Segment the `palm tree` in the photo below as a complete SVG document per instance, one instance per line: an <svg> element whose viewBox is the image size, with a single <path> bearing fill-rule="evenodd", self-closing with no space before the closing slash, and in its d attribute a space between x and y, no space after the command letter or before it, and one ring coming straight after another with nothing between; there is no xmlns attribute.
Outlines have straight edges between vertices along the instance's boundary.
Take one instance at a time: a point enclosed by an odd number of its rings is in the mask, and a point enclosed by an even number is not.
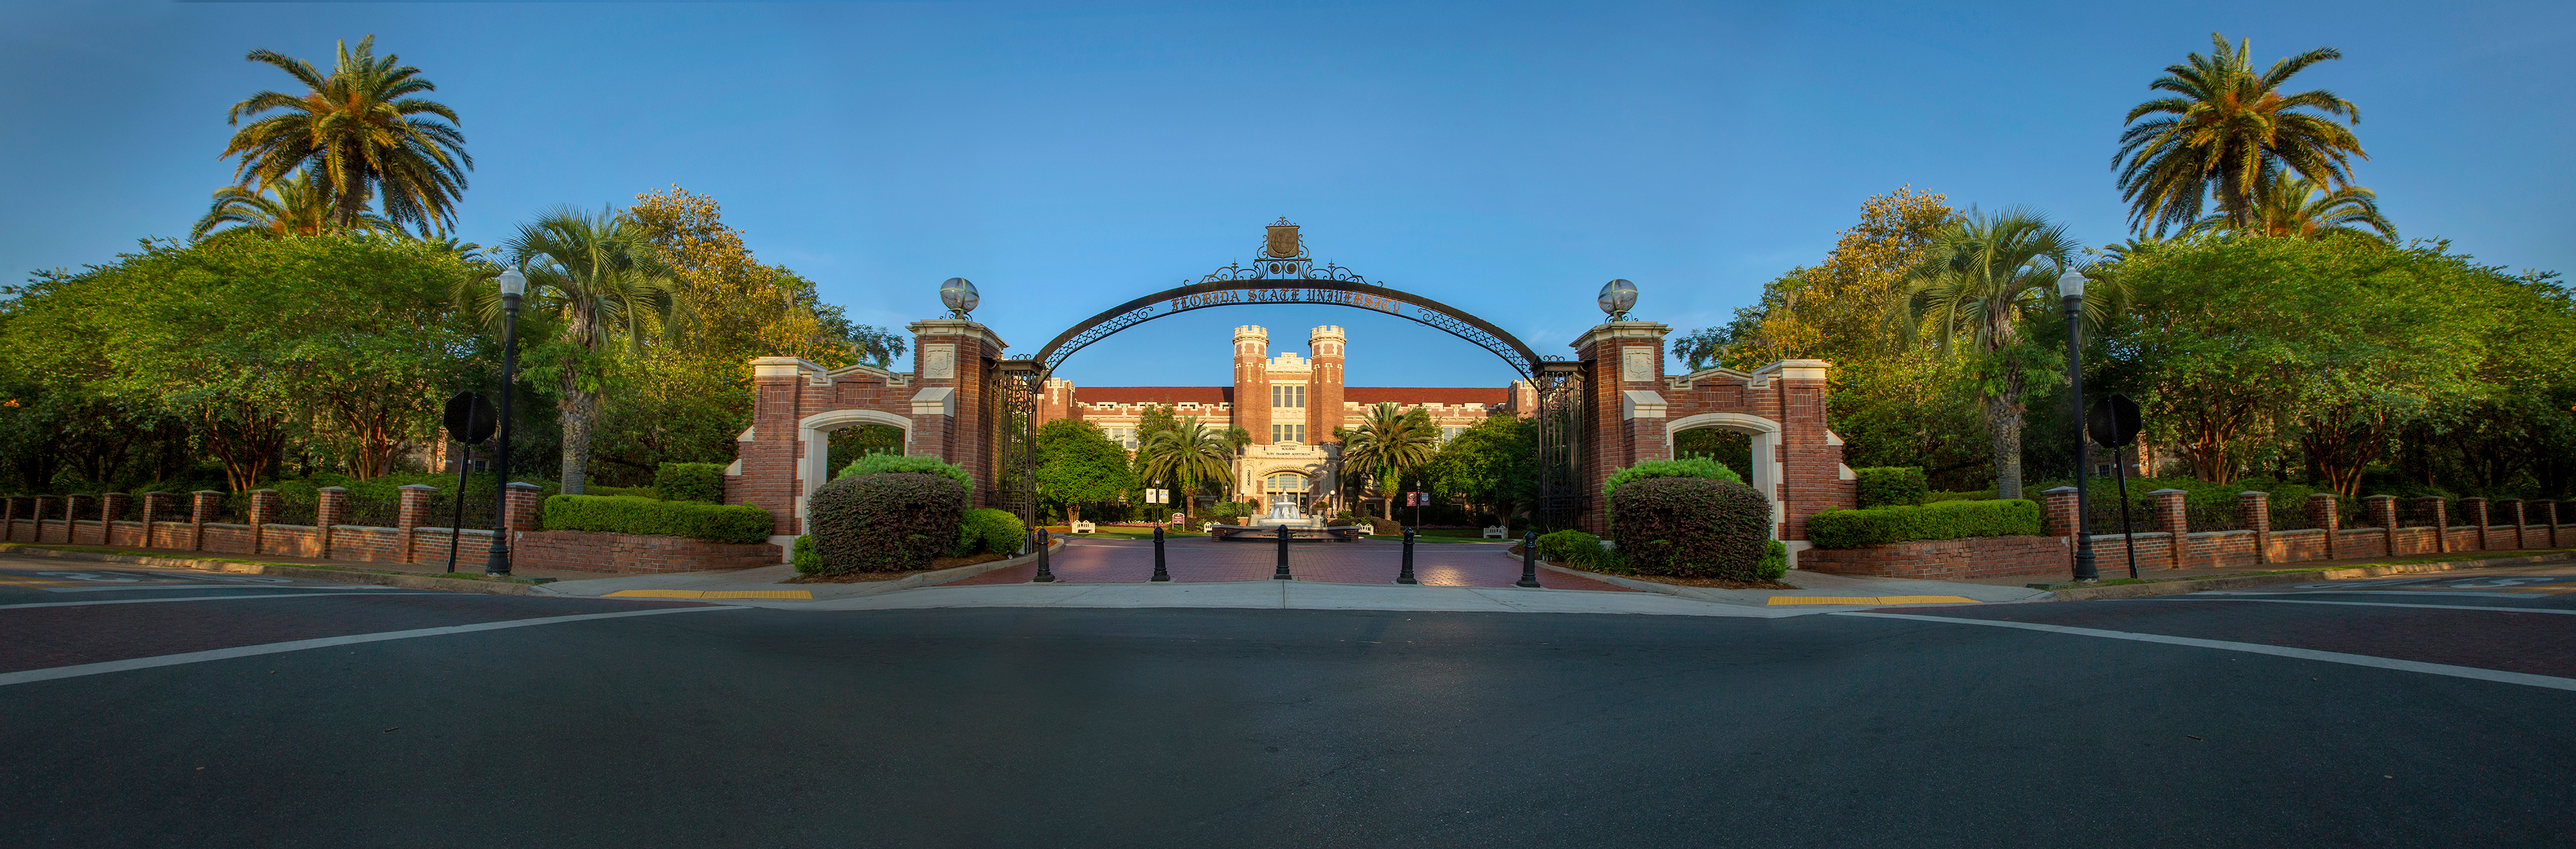
<svg viewBox="0 0 2576 849"><path fill-rule="evenodd" d="M2319 184L2350 185L2349 158L2368 158L2350 129L2333 118L2359 121L2357 106L2323 89L2285 95L2278 90L2296 73L2318 62L2342 58L2333 47L2320 48L2277 61L2261 75L2252 70L2249 39L2233 47L2213 32L2214 55L2189 54L2186 64L2171 65L2149 88L2179 95L2142 102L2128 113L2119 151L2112 160L2124 200L2132 204L2132 228L2161 234L2170 225L2187 225L2202 217L2204 197L2216 200L2219 214L2250 227L2259 190L2266 179L2286 169Z"/></svg>
<svg viewBox="0 0 2576 849"><path fill-rule="evenodd" d="M191 231L190 240L201 240L214 233L248 230L275 235L312 236L344 231L334 219L334 205L327 187L317 182L310 168L255 190L230 185L213 193L213 206ZM392 231L396 229L389 221L370 213L361 213L351 231ZM225 224L236 225L218 231Z"/></svg>
<svg viewBox="0 0 2576 849"><path fill-rule="evenodd" d="M548 210L501 247L511 264L523 269L528 281L527 304L531 310L554 313L560 323L559 353L545 366L559 382L562 431L561 487L565 494L583 494L590 441L602 399L593 358L622 330L630 346L640 354L650 318L659 324L666 335L675 335L690 316L676 280L635 222L606 208L594 216L567 206ZM489 298L479 298L492 315Z"/></svg>
<svg viewBox="0 0 2576 849"><path fill-rule="evenodd" d="M1929 247L1927 258L1911 272L1889 319L1911 339L1930 333L1942 355L1954 355L1963 336L1982 360L1981 407L1990 434L1998 481L1997 498L2021 498L2021 431L2027 379L2050 370L2050 354L2021 344L2023 324L2048 317L2056 303L2056 280L2072 265L2076 245L2061 226L2030 210L2008 209L1990 217L1973 211L1942 232ZM2089 316L2097 321L2110 310L2096 310Z"/></svg>
<svg viewBox="0 0 2576 849"><path fill-rule="evenodd" d="M1400 413L1396 404L1381 402L1372 406L1360 425L1342 432L1343 444L1341 454L1344 467L1368 471L1381 495L1390 496L1386 518L1393 519L1391 495L1403 474L1427 465L1439 451L1439 430L1421 408Z"/></svg>
<svg viewBox="0 0 2576 849"><path fill-rule="evenodd" d="M356 227L371 201L380 201L383 216L395 224L444 233L454 226L453 208L467 184L464 172L473 168L454 111L442 104L412 96L436 89L415 67L398 64L398 56L373 57L371 34L352 49L342 41L334 68L327 76L308 63L266 49L250 51L246 59L282 69L307 88L301 95L264 90L232 106L228 121L239 127L221 156L241 155L236 180L241 188L258 190L314 168L333 201L330 219L340 229ZM242 118L277 111L243 126Z"/></svg>
<svg viewBox="0 0 2576 849"><path fill-rule="evenodd" d="M1188 514L1195 505L1194 497L1204 482L1212 480L1231 480L1235 449L1228 432L1211 429L1194 416L1181 419L1173 429L1156 431L1138 448L1142 470L1147 481L1167 481L1184 496L1184 513Z"/></svg>
<svg viewBox="0 0 2576 849"><path fill-rule="evenodd" d="M2302 177L2275 176L2258 187L2250 221L2242 224L2226 215L2211 215L2193 223L2191 232L2230 231L2277 237L2311 237L2333 232L2362 233L2392 244L2398 239L2395 227L2378 210L2375 193L2366 187L2350 186L2331 189Z"/></svg>

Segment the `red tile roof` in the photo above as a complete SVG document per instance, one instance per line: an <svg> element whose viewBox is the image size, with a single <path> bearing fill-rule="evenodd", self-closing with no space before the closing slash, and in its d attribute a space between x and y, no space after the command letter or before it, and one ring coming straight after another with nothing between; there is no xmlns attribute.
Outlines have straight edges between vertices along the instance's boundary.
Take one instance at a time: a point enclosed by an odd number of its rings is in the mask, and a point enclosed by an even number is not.
<svg viewBox="0 0 2576 849"><path fill-rule="evenodd" d="M1232 401L1233 387L1088 387L1076 386L1073 400L1078 403L1152 404L1173 404L1187 402L1206 404L1228 403Z"/></svg>
<svg viewBox="0 0 2576 849"><path fill-rule="evenodd" d="M1466 404L1490 405L1503 404L1510 402L1510 390L1506 388L1424 387L1345 387L1344 400L1351 403L1370 404L1389 402L1405 405L1436 403L1453 405Z"/></svg>

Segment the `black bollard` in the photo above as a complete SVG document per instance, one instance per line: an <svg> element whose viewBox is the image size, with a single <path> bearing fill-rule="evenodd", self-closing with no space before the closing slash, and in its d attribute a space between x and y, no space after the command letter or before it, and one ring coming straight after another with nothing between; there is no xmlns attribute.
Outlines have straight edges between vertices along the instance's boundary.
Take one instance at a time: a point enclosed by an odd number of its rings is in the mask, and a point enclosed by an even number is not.
<svg viewBox="0 0 2576 849"><path fill-rule="evenodd" d="M1155 582L1167 582L1172 580L1166 566L1163 528L1156 526L1153 543L1154 555L1154 570L1150 581Z"/></svg>
<svg viewBox="0 0 2576 849"><path fill-rule="evenodd" d="M1053 582L1058 580L1052 575L1048 555L1048 540L1045 532L1041 530L1036 532L1037 556L1038 569L1036 575L1032 578L1032 582L1042 583Z"/></svg>
<svg viewBox="0 0 2576 849"><path fill-rule="evenodd" d="M1535 545L1536 535L1534 531L1525 531L1523 546L1523 574L1515 586L1527 588L1541 588L1536 576Z"/></svg>
<svg viewBox="0 0 2576 849"><path fill-rule="evenodd" d="M1397 584L1410 585L1417 584L1414 569L1414 544L1415 530L1407 527L1403 533L1401 568L1399 575L1396 579Z"/></svg>
<svg viewBox="0 0 2576 849"><path fill-rule="evenodd" d="M1289 565L1289 552L1290 530L1285 524L1278 526L1276 571L1272 577L1276 580L1293 580Z"/></svg>

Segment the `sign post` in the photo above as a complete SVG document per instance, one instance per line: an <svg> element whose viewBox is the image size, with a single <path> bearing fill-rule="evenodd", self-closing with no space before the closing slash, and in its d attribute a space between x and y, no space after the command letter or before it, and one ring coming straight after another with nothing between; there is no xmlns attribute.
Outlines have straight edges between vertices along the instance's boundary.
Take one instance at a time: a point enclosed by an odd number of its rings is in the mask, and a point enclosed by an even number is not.
<svg viewBox="0 0 2576 849"><path fill-rule="evenodd" d="M1405 492L1406 504L1414 508L1414 527L1419 528L1421 524L1421 508L1427 505L1429 500L1428 492Z"/></svg>
<svg viewBox="0 0 2576 849"><path fill-rule="evenodd" d="M2130 504L2125 481L2126 456L2119 451L2132 441L2141 428L2140 410L2132 400L2116 393L2102 398L2094 406L2086 422L2090 438L2095 442L2113 450L2115 459L2115 471L2121 502L2123 531L2127 549L2129 574L2132 579L2138 578ZM2183 544L2183 540L2172 540L2171 544L2178 547Z"/></svg>
<svg viewBox="0 0 2576 849"><path fill-rule="evenodd" d="M460 451L458 467L459 483L454 495L456 503L450 529L451 549L446 568L447 573L454 573L462 526L462 514L467 472L470 468L470 448L489 439L496 429L496 417L492 405L481 394L468 391L455 394L445 402L442 423L448 433L468 449Z"/></svg>

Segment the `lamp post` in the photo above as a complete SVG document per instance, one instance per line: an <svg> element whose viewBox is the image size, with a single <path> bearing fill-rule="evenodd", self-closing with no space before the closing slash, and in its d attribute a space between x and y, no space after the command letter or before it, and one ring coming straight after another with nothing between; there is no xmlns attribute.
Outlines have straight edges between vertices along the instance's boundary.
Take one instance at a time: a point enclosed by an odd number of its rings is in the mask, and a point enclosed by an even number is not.
<svg viewBox="0 0 2576 849"><path fill-rule="evenodd" d="M511 573L510 553L508 543L507 510L512 398L512 385L515 380L515 321L526 287L526 277L516 268L505 268L497 279L502 297L504 310L502 376L497 414L498 428L494 467L497 479L494 535L486 566L486 575L506 576Z"/></svg>
<svg viewBox="0 0 2576 849"><path fill-rule="evenodd" d="M2079 271L2069 267L2057 281L2066 321L2068 375L2078 462L2075 477L2077 509L2075 536L2075 557L2073 579L2080 581L2098 580L2099 576L2090 532L2086 480L2090 465L2089 443L2086 432L2080 356L2081 338L2081 313L2085 279Z"/></svg>

